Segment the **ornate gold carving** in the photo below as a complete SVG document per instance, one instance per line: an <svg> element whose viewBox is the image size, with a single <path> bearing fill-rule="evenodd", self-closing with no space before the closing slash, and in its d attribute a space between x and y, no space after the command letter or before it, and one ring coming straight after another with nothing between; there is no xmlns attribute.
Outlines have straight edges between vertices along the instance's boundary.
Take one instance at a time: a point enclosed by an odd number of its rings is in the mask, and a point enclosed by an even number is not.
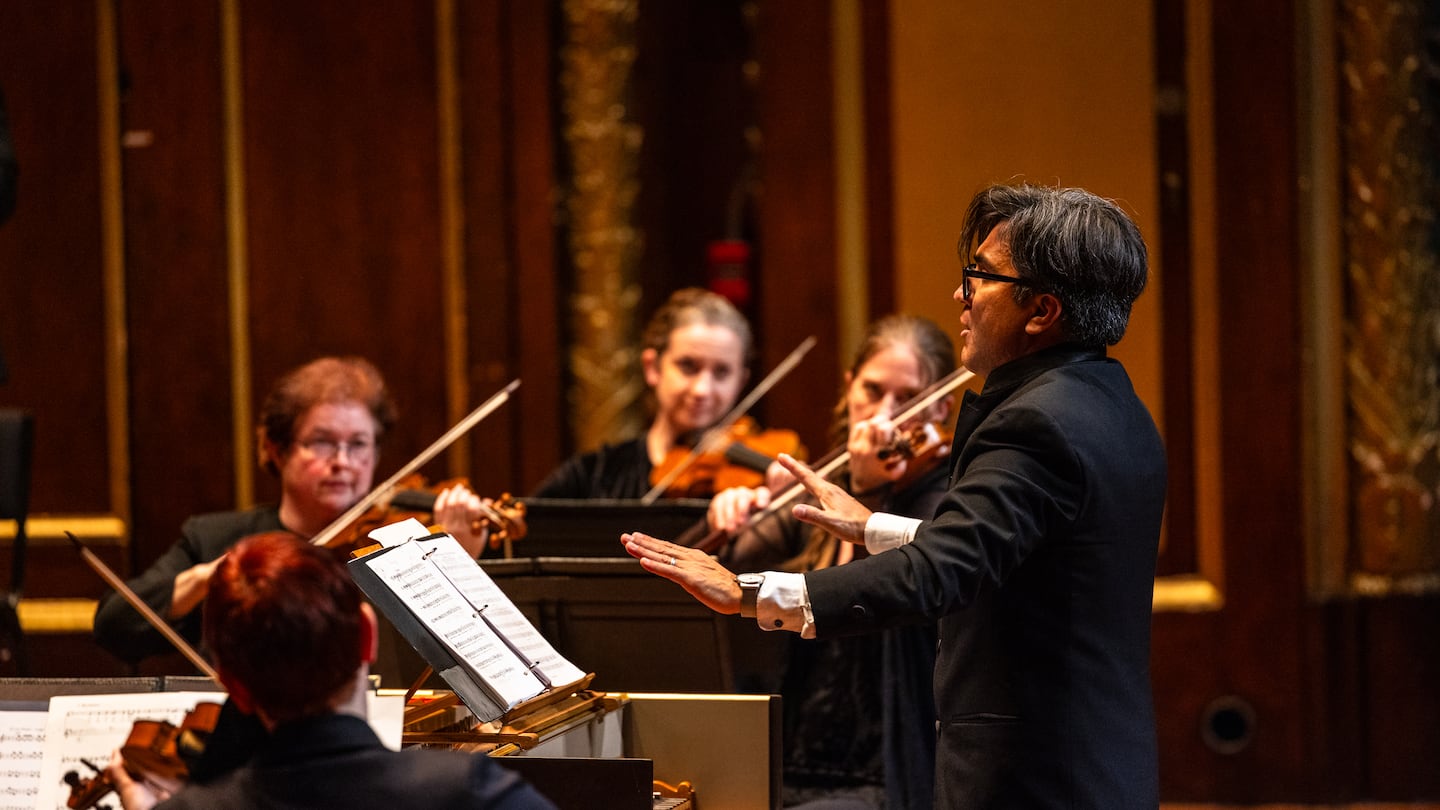
<svg viewBox="0 0 1440 810"><path fill-rule="evenodd" d="M1434 581L1440 566L1440 308L1440 269L1437 265L1436 205L1440 197L1436 151L1436 64L1426 52L1425 38L1438 32L1433 13L1426 26L1424 0L1344 0L1340 12L1342 137L1346 290L1346 360L1353 508L1351 588L1370 593L1406 588L1404 581Z"/></svg>
<svg viewBox="0 0 1440 810"><path fill-rule="evenodd" d="M626 119L631 72L636 52L637 0L564 0L563 11L565 35L561 53L562 135L569 157L571 182L565 198L570 256L574 274L574 288L569 300L571 335L569 359L573 381L569 396L572 432L580 449L590 449L605 441L636 435L643 429L644 415L639 406L646 388L638 368L638 262L644 245L631 217L639 187L637 175L642 129Z"/></svg>

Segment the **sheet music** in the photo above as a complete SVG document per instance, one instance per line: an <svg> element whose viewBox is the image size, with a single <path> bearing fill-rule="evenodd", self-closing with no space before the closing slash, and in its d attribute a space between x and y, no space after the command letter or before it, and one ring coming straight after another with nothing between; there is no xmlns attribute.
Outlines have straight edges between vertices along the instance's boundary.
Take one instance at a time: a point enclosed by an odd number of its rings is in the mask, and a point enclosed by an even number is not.
<svg viewBox="0 0 1440 810"><path fill-rule="evenodd" d="M381 696L372 691L366 691L366 719L384 746L395 751L402 750L405 701L403 694Z"/></svg>
<svg viewBox="0 0 1440 810"><path fill-rule="evenodd" d="M536 663L553 686L574 683L587 674L560 655L485 571L471 559L451 535L425 540L420 544L435 552L428 557L474 604L489 605L485 614L500 633L510 640L530 662Z"/></svg>
<svg viewBox="0 0 1440 810"><path fill-rule="evenodd" d="M87 761L102 770L108 762L112 752L126 741L136 719L167 721L175 725L181 724L187 712L200 702L216 702L224 699L224 695L211 692L155 693L60 696L51 698L46 722L40 775L39 800L32 806L41 810L65 810L70 789L63 780L65 774L72 770L87 780L97 772L82 761Z"/></svg>
<svg viewBox="0 0 1440 810"><path fill-rule="evenodd" d="M33 709L0 709L0 810L35 810L41 782L41 769L46 721L46 709L42 705Z"/></svg>
<svg viewBox="0 0 1440 810"><path fill-rule="evenodd" d="M509 707L542 693L544 685L490 627L481 621L461 594L424 555L428 549L417 543L410 542L364 558L365 564L387 584L399 599L460 659L474 669L505 706ZM485 608L485 603L477 603L474 607Z"/></svg>

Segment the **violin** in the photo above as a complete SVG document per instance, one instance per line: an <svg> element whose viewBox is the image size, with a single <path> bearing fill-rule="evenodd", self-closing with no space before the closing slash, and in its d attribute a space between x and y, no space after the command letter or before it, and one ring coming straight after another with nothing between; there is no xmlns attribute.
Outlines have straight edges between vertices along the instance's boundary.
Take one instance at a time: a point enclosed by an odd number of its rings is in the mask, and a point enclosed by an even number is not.
<svg viewBox="0 0 1440 810"><path fill-rule="evenodd" d="M953 431L933 422L921 422L897 431L891 443L876 454L879 459L883 461L898 457L909 462L904 472L894 483L895 490L903 490L948 458L953 440Z"/></svg>
<svg viewBox="0 0 1440 810"><path fill-rule="evenodd" d="M441 491L459 484L469 484L463 479L451 479L427 486L424 477L416 473L397 480L388 498L373 503L368 509L325 540L323 546L345 554L375 544L368 536L374 529L413 517L424 523L430 523L436 498ZM506 543L523 538L528 531L525 520L525 505L508 493L502 493L499 499L482 508L482 515L471 523L471 532L488 534L488 546L495 550Z"/></svg>
<svg viewBox="0 0 1440 810"><path fill-rule="evenodd" d="M752 418L744 417L734 422L724 434L711 440L706 448L678 445L670 450L662 461L652 469L650 480L653 487L664 483L663 496L674 498L708 498L725 489L738 486L757 487L764 483L766 470L780 452L803 458L804 448L795 431L777 429L761 430Z"/></svg>
<svg viewBox="0 0 1440 810"><path fill-rule="evenodd" d="M208 702L196 704L177 727L166 721L136 720L119 753L126 769L136 780L148 782L173 793L188 777L191 769L203 753L207 741L220 717L222 705ZM95 806L117 787L104 769L86 760L80 761L96 773L88 778L81 777L77 771L68 771L63 778L71 790L66 806L72 810L85 810Z"/></svg>
<svg viewBox="0 0 1440 810"><path fill-rule="evenodd" d="M887 449L890 453L909 452L922 462L910 465L895 486L903 489L934 468L935 464L948 456L952 439L951 433L937 428L932 424L921 423L901 432L906 434L903 442L895 442ZM730 535L722 530L710 530L704 520L677 538L677 542L713 554L735 536L775 514L806 491L798 481L772 495L769 505L751 516L742 527ZM935 403L975 377L968 369L957 368L901 407L893 419L899 424L906 424L923 413ZM842 446L833 449L811 466L818 476L828 479L847 465L850 457L849 450ZM919 434L910 433L917 430L924 432Z"/></svg>
<svg viewBox="0 0 1440 810"><path fill-rule="evenodd" d="M366 536L374 528L399 519L391 517L387 520L384 512L376 513L364 532L352 528L360 517L368 515L373 506L392 497L402 481L423 482L423 478L410 478L418 469L507 401L520 382L517 378L492 396L417 455L311 539L312 544L333 548L354 551L372 545ZM496 511L494 523L496 528L504 528L507 534L491 537L492 541L497 544L524 534L522 521L516 519L524 513L512 506ZM351 540L348 545L335 540L343 533ZM432 511L434 495L432 495L425 513ZM505 494L501 499L504 503L510 497ZM508 534L518 530L518 536ZM475 527L477 532L485 527Z"/></svg>

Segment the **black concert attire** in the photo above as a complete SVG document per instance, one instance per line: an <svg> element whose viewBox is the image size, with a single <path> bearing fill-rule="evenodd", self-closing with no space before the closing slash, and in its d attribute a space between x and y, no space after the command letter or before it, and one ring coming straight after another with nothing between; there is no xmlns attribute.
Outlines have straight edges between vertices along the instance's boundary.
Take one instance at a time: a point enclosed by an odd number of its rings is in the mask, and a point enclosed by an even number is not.
<svg viewBox="0 0 1440 810"><path fill-rule="evenodd" d="M285 529L280 520L278 506L266 505L243 511L204 514L189 518L182 527L181 538L142 574L127 583L138 596L160 616L166 617L171 605L175 578L189 568L218 558L243 538L258 533ZM100 601L94 620L95 639L100 646L125 661L133 664L146 657L175 651L171 644L117 593L111 592ZM201 640L201 609L197 608L185 616L170 621L171 625L186 641L197 647Z"/></svg>
<svg viewBox="0 0 1440 810"><path fill-rule="evenodd" d="M936 737L933 692L936 638L934 623L898 626L881 632L823 640L791 638L780 690L783 708L783 805L789 807L808 802L846 799L889 810L929 810L932 806ZM727 566L743 571L796 559L817 529L794 518L788 506L749 530L762 541L764 551L727 561ZM855 496L871 510L929 519L945 494L949 467L942 462L898 492L889 485ZM848 565L867 556L864 546L853 546L855 557ZM781 567L796 571L794 564Z"/></svg>
<svg viewBox="0 0 1440 810"><path fill-rule="evenodd" d="M281 725L249 763L207 784L190 784L157 806L155 810L250 810L254 808L324 810L391 810L395 808L452 808L456 810L541 810L555 806L516 774L485 754L443 750L409 749L397 752L385 748L365 721L350 715L330 714Z"/></svg>
<svg viewBox="0 0 1440 810"><path fill-rule="evenodd" d="M649 458L646 437L614 444L608 444L595 451L574 456L550 473L531 495L537 498L574 499L637 499L643 497L651 488L650 478L653 466Z"/></svg>
<svg viewBox="0 0 1440 810"><path fill-rule="evenodd" d="M935 517L919 525L912 542L845 565L804 574L817 638L871 632L921 618L939 621L940 641L934 679L939 728L935 806L945 808L1074 808L1154 810L1158 803L1157 743L1148 668L1154 573L1166 487L1166 456L1156 427L1122 366L1100 350L1066 344L1026 356L993 371L979 396L967 395L959 413L952 456L953 478Z"/></svg>

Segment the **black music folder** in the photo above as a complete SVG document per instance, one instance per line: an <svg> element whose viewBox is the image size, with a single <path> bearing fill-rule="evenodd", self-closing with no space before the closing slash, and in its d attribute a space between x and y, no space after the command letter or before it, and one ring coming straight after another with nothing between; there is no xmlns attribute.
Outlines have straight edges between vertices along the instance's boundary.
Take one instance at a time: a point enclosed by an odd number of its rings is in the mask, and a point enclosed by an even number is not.
<svg viewBox="0 0 1440 810"><path fill-rule="evenodd" d="M392 545L350 561L348 567L359 587L442 678L476 717L485 722L496 720L521 703L553 690L564 690L586 679L586 674L558 653L516 606L449 534L437 534Z"/></svg>

